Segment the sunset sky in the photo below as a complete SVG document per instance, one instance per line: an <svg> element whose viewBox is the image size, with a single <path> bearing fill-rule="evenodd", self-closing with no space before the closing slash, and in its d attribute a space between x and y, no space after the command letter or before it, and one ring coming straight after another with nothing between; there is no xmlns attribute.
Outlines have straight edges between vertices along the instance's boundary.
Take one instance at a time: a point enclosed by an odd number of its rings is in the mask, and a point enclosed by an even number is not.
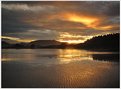
<svg viewBox="0 0 121 89"><path fill-rule="evenodd" d="M119 32L120 28L120 9L120 2L118 1L32 1L34 2L30 1L25 2L21 1L3 1L2 4L2 38L8 38L13 40L17 40L23 42L27 42L35 40L56 40L64 42L73 43L80 43L94 36L99 35L107 34L111 33L115 33Z"/></svg>

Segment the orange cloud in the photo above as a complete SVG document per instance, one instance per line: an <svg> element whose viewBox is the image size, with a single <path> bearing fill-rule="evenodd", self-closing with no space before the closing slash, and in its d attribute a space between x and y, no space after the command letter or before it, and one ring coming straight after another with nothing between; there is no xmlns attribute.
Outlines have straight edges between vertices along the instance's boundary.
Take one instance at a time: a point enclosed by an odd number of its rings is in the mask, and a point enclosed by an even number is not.
<svg viewBox="0 0 121 89"><path fill-rule="evenodd" d="M97 18L91 17L87 16L89 17L82 15L78 15L71 13L73 14L65 14L66 19L70 21L84 23L82 24L89 26L87 27L93 26L90 24L92 24L98 20Z"/></svg>
<svg viewBox="0 0 121 89"><path fill-rule="evenodd" d="M64 20L68 20L69 21L81 23L85 25L87 29L88 28L92 28L96 30L110 30L115 26L109 25L103 26L99 26L100 22L101 24L102 22L103 21L105 17L96 17L84 15L80 15L73 13L67 13L65 14L64 15Z"/></svg>
<svg viewBox="0 0 121 89"><path fill-rule="evenodd" d="M71 28L83 30L87 29L102 30L110 30L115 26L109 25L103 26L99 25L103 23L102 22L106 20L106 17L104 16L94 16L87 14L89 15L85 14L80 14L73 12L62 12L64 13L60 13L49 15L50 16L45 16L46 18L47 19L43 18L42 18L38 16L39 17L35 17L32 19L28 19L26 18L28 17L24 18L24 22L37 26L40 26L44 28L53 29L71 29ZM37 18L41 18L41 20L39 19ZM73 23L74 22L76 23ZM65 24L62 24L63 23Z"/></svg>
<svg viewBox="0 0 121 89"><path fill-rule="evenodd" d="M108 25L110 26L106 26L98 27L97 29L105 30L109 30L114 26L112 26Z"/></svg>

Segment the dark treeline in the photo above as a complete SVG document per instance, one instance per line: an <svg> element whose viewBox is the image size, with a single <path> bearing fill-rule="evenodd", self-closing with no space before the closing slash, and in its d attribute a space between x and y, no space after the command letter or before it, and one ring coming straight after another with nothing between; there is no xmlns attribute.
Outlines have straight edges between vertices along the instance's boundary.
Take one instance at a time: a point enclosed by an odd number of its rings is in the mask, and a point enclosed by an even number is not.
<svg viewBox="0 0 121 89"><path fill-rule="evenodd" d="M119 45L120 47L119 43L120 45L119 41L120 37L119 33L115 33L117 34L107 34L107 35L92 37L94 38L90 39L83 43L77 45L77 48L80 48L94 50L100 50L101 52L101 50L105 51L103 50L110 51L119 51Z"/></svg>
<svg viewBox="0 0 121 89"><path fill-rule="evenodd" d="M74 48L81 49L92 50L107 51L118 51L119 53L119 42L120 34L118 33L114 33L116 34L108 34L106 35L93 37L93 38L88 40L83 43L77 44L76 45L72 44L68 44L66 43L60 42L53 40L41 40L33 41L29 43L21 43L11 44L4 41L2 41L2 48L17 48L15 49L21 48L19 49L24 48L30 48L34 49L35 47L35 49L42 48Z"/></svg>

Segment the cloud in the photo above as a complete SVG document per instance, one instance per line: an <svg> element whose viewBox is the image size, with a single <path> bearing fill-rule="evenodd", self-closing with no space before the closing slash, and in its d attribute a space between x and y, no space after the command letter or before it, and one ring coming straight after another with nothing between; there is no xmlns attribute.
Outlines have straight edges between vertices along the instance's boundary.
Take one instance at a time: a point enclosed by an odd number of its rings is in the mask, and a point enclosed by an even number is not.
<svg viewBox="0 0 121 89"><path fill-rule="evenodd" d="M84 40L84 36L93 36L101 34L112 33L114 33L119 32L120 24L120 19L119 12L120 2L118 1L50 1L23 1L14 1L10 2L6 1L2 1L2 35L4 36L8 36L20 38L25 39L58 39L60 35L60 33L66 33L70 34L79 35L82 37L78 38L74 38L74 39L78 40L79 39ZM73 39L73 36L71 35L72 36L71 40Z"/></svg>
<svg viewBox="0 0 121 89"><path fill-rule="evenodd" d="M21 33L18 32L17 34L13 33L11 33L4 36L14 37L22 39L33 40L54 40L52 39L56 40L58 38L59 34L59 32L52 30L46 29L42 30L36 29L33 29L29 30L25 32L19 32Z"/></svg>
<svg viewBox="0 0 121 89"><path fill-rule="evenodd" d="M107 8L105 10L104 8L104 13L109 16L119 16L120 14L120 4L117 0L117 2L113 2L109 4L107 4Z"/></svg>
<svg viewBox="0 0 121 89"><path fill-rule="evenodd" d="M27 4L2 4L2 8L9 9L7 10L11 10L15 11L13 10L18 11L16 10L25 11L30 11L34 12L34 13L39 11L46 12L46 10L51 12L52 11L56 10L56 7L47 5L35 6L30 6Z"/></svg>

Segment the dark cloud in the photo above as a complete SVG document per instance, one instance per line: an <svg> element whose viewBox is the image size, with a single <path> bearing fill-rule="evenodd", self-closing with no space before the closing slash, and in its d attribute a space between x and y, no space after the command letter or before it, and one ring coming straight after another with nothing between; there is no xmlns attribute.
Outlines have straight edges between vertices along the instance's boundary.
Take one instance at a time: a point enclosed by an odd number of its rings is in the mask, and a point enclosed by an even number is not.
<svg viewBox="0 0 121 89"><path fill-rule="evenodd" d="M36 29L39 27L29 24L25 23L21 20L24 15L25 17L26 13L22 13L18 11L14 11L8 10L3 8L2 11L2 34L4 35L5 34L14 33L21 32L25 32L30 29L35 28L33 29L37 28Z"/></svg>
<svg viewBox="0 0 121 89"><path fill-rule="evenodd" d="M117 0L117 2L113 2L107 5L107 7L104 11L106 15L111 16L119 16L120 14L120 4Z"/></svg>
<svg viewBox="0 0 121 89"><path fill-rule="evenodd" d="M3 8L2 11L2 29L5 29L1 31L4 33L8 32L7 33L12 32L16 31L14 32L18 32L21 31L16 29L17 28L23 26L25 26L25 24L20 22L19 19L20 21L21 15L18 13L13 12L15 11L10 11L6 9ZM15 28L15 29L14 29L14 28Z"/></svg>

